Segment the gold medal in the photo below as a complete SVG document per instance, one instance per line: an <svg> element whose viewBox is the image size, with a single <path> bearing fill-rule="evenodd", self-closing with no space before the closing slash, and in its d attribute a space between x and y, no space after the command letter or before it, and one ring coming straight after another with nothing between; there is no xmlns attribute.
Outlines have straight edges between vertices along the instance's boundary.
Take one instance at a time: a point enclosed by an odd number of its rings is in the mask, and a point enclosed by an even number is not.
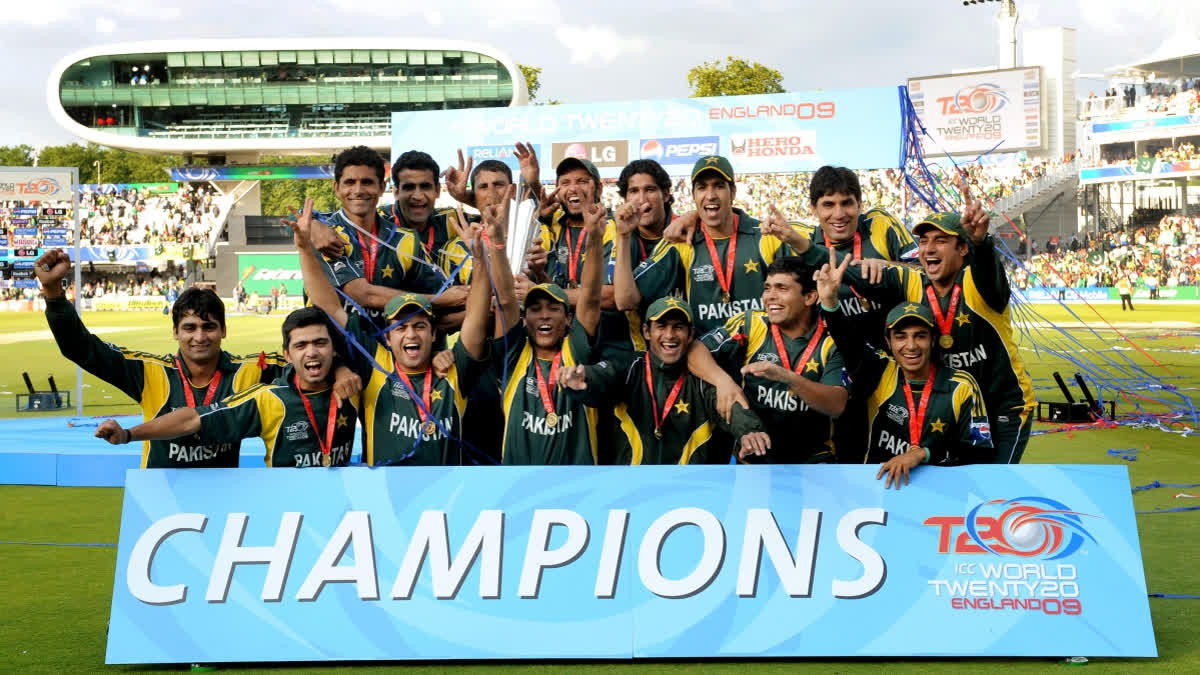
<svg viewBox="0 0 1200 675"><path fill-rule="evenodd" d="M943 334L939 339L939 343L941 347L948 349L952 347L954 343L954 339L951 335L947 334Z"/></svg>
<svg viewBox="0 0 1200 675"><path fill-rule="evenodd" d="M863 309L869 311L871 307L871 303L868 299L864 297L865 298L860 298L860 302Z"/></svg>
<svg viewBox="0 0 1200 675"><path fill-rule="evenodd" d="M424 435L429 436L433 436L437 429L437 425L432 419L428 420L423 427L423 431Z"/></svg>
<svg viewBox="0 0 1200 675"><path fill-rule="evenodd" d="M656 427L654 431L654 435L656 439L660 439L662 438L662 434L661 429Z"/></svg>
<svg viewBox="0 0 1200 675"><path fill-rule="evenodd" d="M555 412L551 412L546 415L545 420L547 427L552 428L556 427L559 420L558 416Z"/></svg>
<svg viewBox="0 0 1200 675"><path fill-rule="evenodd" d="M722 301L727 304L731 302L731 298L730 294L726 292L727 293L724 293L722 297Z"/></svg>
<svg viewBox="0 0 1200 675"><path fill-rule="evenodd" d="M327 453L322 453L322 465L325 467L330 467L332 462L331 455Z"/></svg>

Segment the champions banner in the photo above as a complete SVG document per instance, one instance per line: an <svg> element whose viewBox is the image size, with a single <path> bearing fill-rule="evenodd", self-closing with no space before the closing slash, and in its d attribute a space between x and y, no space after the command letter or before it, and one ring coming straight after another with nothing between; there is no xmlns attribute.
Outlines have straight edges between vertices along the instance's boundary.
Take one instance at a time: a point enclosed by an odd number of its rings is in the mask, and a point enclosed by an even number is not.
<svg viewBox="0 0 1200 675"><path fill-rule="evenodd" d="M348 660L848 656L1156 656L1127 469L1122 466L1036 465L917 469L910 486L886 491L873 466L591 467L423 467L415 468L132 470L127 474L106 663L231 662Z"/></svg>
<svg viewBox="0 0 1200 675"><path fill-rule="evenodd" d="M553 181L555 166L567 156L591 159L604 178L616 178L627 162L641 158L655 159L672 175L687 175L696 159L717 153L729 157L736 173L810 172L826 164L865 169L896 167L901 145L900 91L892 86L882 88L800 92L780 94L582 104L392 113L393 158L412 148L428 152L442 167L456 165L459 149L478 162L494 158L517 170L513 147L517 141L533 143L540 159L543 181Z"/></svg>

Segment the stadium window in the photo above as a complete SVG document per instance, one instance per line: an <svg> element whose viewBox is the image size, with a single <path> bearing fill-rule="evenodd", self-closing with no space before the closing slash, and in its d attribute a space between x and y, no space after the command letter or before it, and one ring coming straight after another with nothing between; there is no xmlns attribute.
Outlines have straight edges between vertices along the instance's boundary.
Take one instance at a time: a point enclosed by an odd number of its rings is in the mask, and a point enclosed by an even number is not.
<svg viewBox="0 0 1200 675"><path fill-rule="evenodd" d="M222 67L222 54L218 52L207 52L203 54L203 65L207 67Z"/></svg>
<svg viewBox="0 0 1200 675"><path fill-rule="evenodd" d="M371 50L371 62L374 64L383 65L388 64L388 52L385 50Z"/></svg>
<svg viewBox="0 0 1200 675"><path fill-rule="evenodd" d="M463 64L479 64L479 54L472 52L463 52Z"/></svg>
<svg viewBox="0 0 1200 675"><path fill-rule="evenodd" d="M443 61L443 53L440 51L425 51L426 64L431 65L442 65Z"/></svg>
<svg viewBox="0 0 1200 675"><path fill-rule="evenodd" d="M188 67L203 67L203 53L190 52L185 54L185 65Z"/></svg>
<svg viewBox="0 0 1200 675"><path fill-rule="evenodd" d="M407 63L407 52L402 50L389 50L389 61L391 64L402 65Z"/></svg>
<svg viewBox="0 0 1200 675"><path fill-rule="evenodd" d="M174 67L176 68L185 66L185 55L182 53L167 53L167 65L169 68Z"/></svg>
<svg viewBox="0 0 1200 675"><path fill-rule="evenodd" d="M353 50L352 55L352 63L357 64L366 64L370 62L370 52L366 50Z"/></svg>
<svg viewBox="0 0 1200 675"><path fill-rule="evenodd" d="M242 62L244 67L260 67L260 54L256 51L244 51L242 54Z"/></svg>
<svg viewBox="0 0 1200 675"><path fill-rule="evenodd" d="M273 66L278 64L277 52L273 51L264 51L259 53L260 55L260 63L264 66Z"/></svg>
<svg viewBox="0 0 1200 675"><path fill-rule="evenodd" d="M297 52L297 59L299 64L304 65L313 65L316 63L315 54L312 50L307 51L301 51Z"/></svg>
<svg viewBox="0 0 1200 675"><path fill-rule="evenodd" d="M411 65L424 65L425 61L425 52L421 51L408 51L408 63Z"/></svg>
<svg viewBox="0 0 1200 675"><path fill-rule="evenodd" d="M333 51L331 50L318 50L315 52L317 64L331 64L334 62Z"/></svg>
<svg viewBox="0 0 1200 675"><path fill-rule="evenodd" d="M337 64L347 64L351 63L351 50L338 50L334 52L334 62Z"/></svg>
<svg viewBox="0 0 1200 675"><path fill-rule="evenodd" d="M280 51L278 54L278 61L282 64L287 63L294 64L297 60L296 51Z"/></svg>

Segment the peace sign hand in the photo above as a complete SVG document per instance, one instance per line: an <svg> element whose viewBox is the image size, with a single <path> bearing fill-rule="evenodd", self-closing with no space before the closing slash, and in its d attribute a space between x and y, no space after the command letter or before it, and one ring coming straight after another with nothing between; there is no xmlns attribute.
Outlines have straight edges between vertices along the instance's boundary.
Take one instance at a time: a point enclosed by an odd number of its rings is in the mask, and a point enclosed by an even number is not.
<svg viewBox="0 0 1200 675"><path fill-rule="evenodd" d="M838 252L835 248L830 248L830 262L825 263L821 268L814 273L814 279L817 283L818 296L821 304L827 307L834 307L839 303L838 296L844 274L853 256L848 253L838 264L837 259Z"/></svg>

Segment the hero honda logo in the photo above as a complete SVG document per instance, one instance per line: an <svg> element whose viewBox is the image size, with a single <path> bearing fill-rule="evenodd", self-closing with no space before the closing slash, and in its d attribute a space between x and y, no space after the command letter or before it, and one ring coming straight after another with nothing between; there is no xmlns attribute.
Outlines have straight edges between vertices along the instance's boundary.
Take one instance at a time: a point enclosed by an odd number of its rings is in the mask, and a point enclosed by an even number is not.
<svg viewBox="0 0 1200 675"><path fill-rule="evenodd" d="M1094 517L1090 515L1074 511L1062 503L1047 498L1030 496L1006 500L992 500L976 505L965 517L951 516L931 516L922 524L939 528L938 553L1011 555L1019 557L1041 557L1047 560L1056 560L1069 556L1078 550L1086 539L1096 543L1094 538L1083 526L1081 516Z"/></svg>
<svg viewBox="0 0 1200 675"><path fill-rule="evenodd" d="M656 160L661 164L690 164L700 157L718 154L719 150L719 136L703 136L701 137L686 137L642 139L640 147L640 158Z"/></svg>
<svg viewBox="0 0 1200 675"><path fill-rule="evenodd" d="M961 114L977 114L997 112L1005 106L1009 100L1008 95L1002 87L991 83L981 83L976 85L961 88L953 97L940 97L935 100L941 105L942 115Z"/></svg>

